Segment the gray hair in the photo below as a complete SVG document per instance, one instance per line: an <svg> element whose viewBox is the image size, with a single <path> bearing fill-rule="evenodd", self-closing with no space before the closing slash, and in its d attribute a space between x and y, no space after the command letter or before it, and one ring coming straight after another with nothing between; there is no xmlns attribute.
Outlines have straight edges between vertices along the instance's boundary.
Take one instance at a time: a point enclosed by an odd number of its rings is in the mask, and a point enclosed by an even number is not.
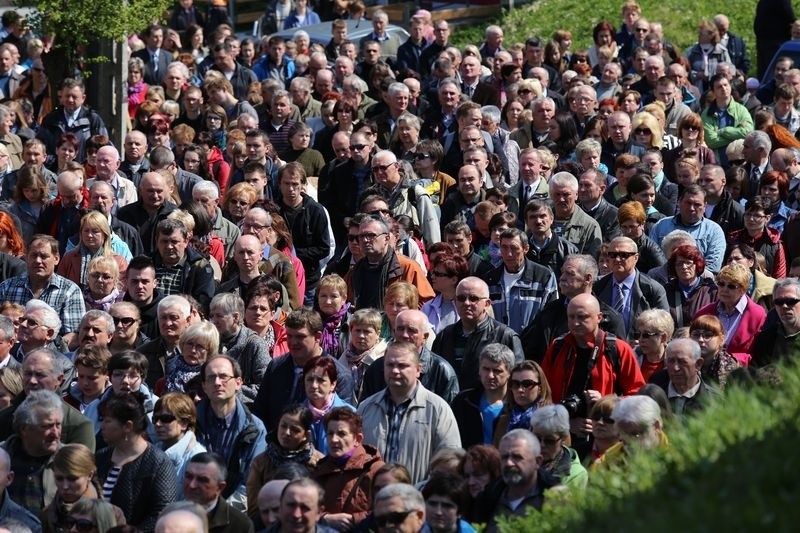
<svg viewBox="0 0 800 533"><path fill-rule="evenodd" d="M306 91L306 92L310 92L312 87L309 79L304 76L300 76L302 77L297 77L293 78L290 84L290 88L294 88Z"/></svg>
<svg viewBox="0 0 800 533"><path fill-rule="evenodd" d="M387 164L396 163L397 161L397 156L392 151L388 150L380 150L374 154L373 159L382 158L380 159L386 158Z"/></svg>
<svg viewBox="0 0 800 533"><path fill-rule="evenodd" d="M421 122L419 118L415 115L407 111L405 111L399 115L397 119L398 124L402 121L406 122L405 123L418 131L421 130Z"/></svg>
<svg viewBox="0 0 800 533"><path fill-rule="evenodd" d="M660 425L662 421L661 414L661 410L657 402L648 396L638 395L621 398L612 412L612 417L616 423L624 422L626 423L644 426L652 426L657 421Z"/></svg>
<svg viewBox="0 0 800 533"><path fill-rule="evenodd" d="M583 156L589 153L593 152L599 154L602 152L602 146L597 140L593 139L583 139L576 145L575 149L575 153L576 159L580 162Z"/></svg>
<svg viewBox="0 0 800 533"><path fill-rule="evenodd" d="M129 58L128 65L128 70L139 70L143 72L145 68L145 65L143 60L137 57Z"/></svg>
<svg viewBox="0 0 800 533"><path fill-rule="evenodd" d="M310 36L309 36L308 32L305 31L301 29L302 30L298 30L293 34L292 38L293 40L298 38L304 36L310 40Z"/></svg>
<svg viewBox="0 0 800 533"><path fill-rule="evenodd" d="M187 80L191 79L191 74L187 66L183 63L179 61L172 61L167 67L166 71L167 73L171 70L178 70L182 76Z"/></svg>
<svg viewBox="0 0 800 533"><path fill-rule="evenodd" d="M553 404L539 407L533 414L531 418L531 430L535 433L559 435L559 437L566 438L570 432L569 414L566 408L560 404Z"/></svg>
<svg viewBox="0 0 800 533"><path fill-rule="evenodd" d="M675 328L674 322L669 312L663 309L649 309L644 311L635 318L640 331L646 328L651 328L660 333L666 333L668 339L672 338Z"/></svg>
<svg viewBox="0 0 800 533"><path fill-rule="evenodd" d="M479 356L479 360L487 360L493 363L504 365L507 371L511 371L515 364L515 356L512 350L504 344L498 343L490 343L484 347Z"/></svg>
<svg viewBox="0 0 800 533"><path fill-rule="evenodd" d="M394 96L401 93L406 94L410 94L410 89L406 85L401 82L393 82L388 86L387 92L389 96Z"/></svg>
<svg viewBox="0 0 800 533"><path fill-rule="evenodd" d="M678 338L669 342L666 347L666 357L673 351L687 349L692 358L693 361L697 361L701 356L701 349L698 343L694 340L690 338Z"/></svg>
<svg viewBox="0 0 800 533"><path fill-rule="evenodd" d="M673 230L666 235L662 240L662 249L667 257L668 259L675 247L681 244L689 244L696 247L697 245L696 241L692 235L683 230Z"/></svg>
<svg viewBox="0 0 800 533"><path fill-rule="evenodd" d="M551 177L549 183L551 192L554 187L568 187L577 192L579 187L577 178L572 174L568 172L563 171L555 174Z"/></svg>
<svg viewBox="0 0 800 533"><path fill-rule="evenodd" d="M450 77L442 79L439 83L437 91L438 93L446 85L452 85L456 87L458 93L461 94L461 87L459 83L456 78Z"/></svg>
<svg viewBox="0 0 800 533"><path fill-rule="evenodd" d="M482 117L485 117L492 121L492 123L496 125L500 124L501 120L501 110L497 106L491 105L487 105L482 107L481 106L481 111Z"/></svg>
<svg viewBox="0 0 800 533"><path fill-rule="evenodd" d="M209 195L213 199L219 199L219 189L217 185L212 181L203 180L199 182L193 187L192 192L196 192Z"/></svg>
<svg viewBox="0 0 800 533"><path fill-rule="evenodd" d="M291 97L289 92L285 90L281 89L273 92L273 94L272 99L270 103L273 104L278 100L283 98L287 99L291 102Z"/></svg>
<svg viewBox="0 0 800 533"><path fill-rule="evenodd" d="M58 313L48 304L40 300L30 300L25 306L25 312L37 311L41 311L43 318L43 325L57 332L61 330L62 323Z"/></svg>
<svg viewBox="0 0 800 533"><path fill-rule="evenodd" d="M155 170L163 169L175 163L175 156L171 149L163 146L157 146L151 150L149 157L152 173L156 173ZM141 188L141 181L140 186Z"/></svg>
<svg viewBox="0 0 800 533"><path fill-rule="evenodd" d="M86 312L86 313L81 320L80 325L81 326L90 321L99 319L103 319L106 323L106 328L107 332L112 336L115 331L115 327L114 323L113 318L108 312L101 310L97 309L93 309Z"/></svg>
<svg viewBox="0 0 800 533"><path fill-rule="evenodd" d="M366 82L356 75L354 74L348 74L343 79L343 84L350 83L351 87L357 90L362 93L366 92L369 88ZM343 58L341 57L336 60Z"/></svg>
<svg viewBox="0 0 800 533"><path fill-rule="evenodd" d="M212 310L218 307L227 314L239 313L240 318L240 322L242 322L244 318L244 302L241 297L233 293L220 293L213 297L210 303L209 309Z"/></svg>
<svg viewBox="0 0 800 533"><path fill-rule="evenodd" d="M767 155L771 152L772 148L772 141L767 133L759 130L756 130L751 132L746 135L745 140L751 140L754 148L759 149L764 149Z"/></svg>
<svg viewBox="0 0 800 533"><path fill-rule="evenodd" d="M14 338L16 334L13 321L9 318L4 315L0 315L0 330L4 335L4 339L6 340Z"/></svg>
<svg viewBox="0 0 800 533"><path fill-rule="evenodd" d="M115 506L106 501L92 498L80 498L73 506L69 513L73 514L91 516L97 525L98 531L105 531L118 525L115 510Z"/></svg>
<svg viewBox="0 0 800 533"><path fill-rule="evenodd" d="M534 110L539 106L544 103L550 103L554 106L555 106L555 102L552 98L548 97L538 97L531 102L530 107L533 111ZM546 69L545 72L547 72Z"/></svg>
<svg viewBox="0 0 800 533"><path fill-rule="evenodd" d="M184 318L188 318L191 313L191 304L184 297L177 295L169 295L164 298L158 303L157 312L159 316L166 311L174 308L179 310L182 314Z"/></svg>
<svg viewBox="0 0 800 533"><path fill-rule="evenodd" d="M265 225L272 226L272 218L271 214L264 209L259 207L252 207L245 216L250 215L259 215L265 217Z"/></svg>
<svg viewBox="0 0 800 533"><path fill-rule="evenodd" d="M4 105L0 104L0 120L4 120L8 117L11 116L14 112L8 107Z"/></svg>
<svg viewBox="0 0 800 533"><path fill-rule="evenodd" d="M792 287L794 288L797 296L800 297L800 282L797 278L793 278L787 277L788 278L783 278L776 281L773 290L773 296L777 290L780 289Z"/></svg>
<svg viewBox="0 0 800 533"><path fill-rule="evenodd" d="M621 244L623 244L627 247L631 248L638 253L638 246L635 241L627 237L623 236L619 236L612 239L609 243L610 246Z"/></svg>
<svg viewBox="0 0 800 533"><path fill-rule="evenodd" d="M14 413L13 420L14 429L18 430L23 427L39 424L40 413L53 414L58 413L63 419L62 402L61 398L54 392L46 390L36 390L30 392Z"/></svg>
<svg viewBox="0 0 800 533"><path fill-rule="evenodd" d="M516 440L521 440L525 441L532 453L532 457L538 457L541 453L541 446L537 437L530 431L526 429L518 428L510 431L503 436L500 442Z"/></svg>
<svg viewBox="0 0 800 533"><path fill-rule="evenodd" d="M404 511L425 511L425 502L422 493L412 485L401 483L394 483L382 488L375 497L375 506L379 502L394 498L398 498L402 501Z"/></svg>
<svg viewBox="0 0 800 533"><path fill-rule="evenodd" d="M575 263L581 275L584 276L591 273L593 280L597 280L599 269L597 262L593 256L585 254L576 254L574 255L568 255L564 260L562 266L568 263Z"/></svg>
<svg viewBox="0 0 800 533"><path fill-rule="evenodd" d="M29 526L18 520L9 516L4 518L0 522L0 528L7 530L11 533L33 533Z"/></svg>

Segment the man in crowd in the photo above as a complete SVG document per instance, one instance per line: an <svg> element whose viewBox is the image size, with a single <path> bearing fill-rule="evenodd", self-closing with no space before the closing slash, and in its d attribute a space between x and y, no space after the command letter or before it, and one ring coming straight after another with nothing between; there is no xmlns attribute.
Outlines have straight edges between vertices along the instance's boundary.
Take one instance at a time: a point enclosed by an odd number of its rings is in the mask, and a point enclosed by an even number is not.
<svg viewBox="0 0 800 533"><path fill-rule="evenodd" d="M160 221L166 219L169 214L178 207L168 199L170 196L166 178L157 172L147 172L142 176L139 187L139 200L120 209L117 214L121 220L129 224L138 230L141 237L145 254L152 255L156 249L156 227Z"/></svg>
<svg viewBox="0 0 800 533"><path fill-rule="evenodd" d="M124 142L123 159L120 163L118 169L124 175L138 187L143 174L150 170L150 163L146 156L148 146L146 134L138 130L132 130L126 136ZM184 94L184 102L187 98Z"/></svg>
<svg viewBox="0 0 800 533"><path fill-rule="evenodd" d="M752 359L751 366L762 367L792 357L798 344L800 329L800 280L790 277L776 281L773 293L773 301L774 309L777 314L778 321L768 321L756 336L751 349Z"/></svg>
<svg viewBox="0 0 800 533"><path fill-rule="evenodd" d="M707 204L706 217L715 222L725 229L730 233L744 228L744 209L740 203L735 201L725 186L726 182L725 172L723 168L717 165L705 165L701 170L698 183L704 190Z"/></svg>
<svg viewBox="0 0 800 533"><path fill-rule="evenodd" d="M673 413L680 416L698 412L705 407L706 403L712 398L719 395L717 389L706 383L701 375L703 360L700 347L694 339L673 339L666 347L664 358L665 369L652 376L650 382L660 386L667 395Z"/></svg>
<svg viewBox="0 0 800 533"><path fill-rule="evenodd" d="M153 391L158 380L165 377L167 361L173 357L178 357L178 341L189 325L191 306L186 299L178 295L169 295L159 301L156 307L157 311L157 324L160 335L149 342L139 347L138 351L146 356L148 360L147 374L144 379L146 383Z"/></svg>
<svg viewBox="0 0 800 533"><path fill-rule="evenodd" d="M421 533L426 531L429 526L426 522L426 503L420 491L411 485L400 483L395 483L381 489L375 496L374 505L374 514L376 523L387 523L395 527L397 531L412 533Z"/></svg>
<svg viewBox="0 0 800 533"><path fill-rule="evenodd" d="M232 258L234 245L241 234L240 229L232 222L224 217L219 206L219 188L213 181L202 181L194 186L192 193L192 197L195 202L199 202L205 210L211 222L213 234L221 238L225 245L225 254L226 258Z"/></svg>
<svg viewBox="0 0 800 533"><path fill-rule="evenodd" d="M209 452L203 452L190 458L187 465L182 482L185 499L196 503L207 509L209 526L209 530L221 533L253 533L255 528L246 515L232 506L222 495L227 486L227 469L222 457L215 453Z"/></svg>
<svg viewBox="0 0 800 533"><path fill-rule="evenodd" d="M162 46L164 41L164 28L159 24L151 24L146 30L144 34L145 48L132 53L131 57L139 58L145 63L144 82L152 86L159 86L163 78L167 72L167 68L172 60L172 53L163 50Z"/></svg>
<svg viewBox="0 0 800 533"><path fill-rule="evenodd" d="M585 253L597 257L603 236L600 227L597 222L576 205L579 187L578 181L575 176L567 172L559 172L552 176L549 181L550 197L553 202L553 209L555 217L555 221L552 228L555 234L566 239L576 245L580 253Z"/></svg>
<svg viewBox="0 0 800 533"><path fill-rule="evenodd" d="M157 252L154 259L154 264L160 287L165 296L176 294L188 294L194 297L206 312L216 289L213 271L208 260L200 255L193 247L189 247L189 237L187 229L180 221L168 219L159 222L156 230L157 240Z"/></svg>
<svg viewBox="0 0 800 533"><path fill-rule="evenodd" d="M617 216L617 207L609 203L604 197L606 189L607 177L603 171L592 167L579 176L578 201L582 209L596 221L600 227L604 242L609 241L621 233Z"/></svg>
<svg viewBox="0 0 800 533"><path fill-rule="evenodd" d="M570 256L579 252L576 246L564 238L554 234L552 230L554 219L554 213L548 201L535 199L528 202L524 211L524 221L528 239L529 248L526 257L536 263L550 269L553 273L561 272L564 261Z"/></svg>
<svg viewBox="0 0 800 533"><path fill-rule="evenodd" d="M141 316L140 330L149 338L154 340L158 335L157 306L164 296L158 288L158 284L155 267L152 260L146 256L135 256L129 264L126 276L126 287L124 300L129 301L136 305L140 312Z"/></svg>
<svg viewBox="0 0 800 533"><path fill-rule="evenodd" d="M76 157L76 161L84 161L86 156L85 149L85 142L94 135L109 135L106 126L99 114L85 106L86 94L83 81L72 78L66 78L61 84L59 94L60 106L46 115L38 132L37 137L43 140L47 146L47 153L55 153L56 143L62 134L67 132L75 134L78 139L79 147Z"/></svg>
<svg viewBox="0 0 800 533"><path fill-rule="evenodd" d="M708 147L715 151L717 162L726 166L728 161L724 150L733 140L745 138L747 134L753 130L753 120L746 108L732 99L730 82L724 74L715 74L711 78L709 83L713 99L701 114L704 128L704 139Z"/></svg>

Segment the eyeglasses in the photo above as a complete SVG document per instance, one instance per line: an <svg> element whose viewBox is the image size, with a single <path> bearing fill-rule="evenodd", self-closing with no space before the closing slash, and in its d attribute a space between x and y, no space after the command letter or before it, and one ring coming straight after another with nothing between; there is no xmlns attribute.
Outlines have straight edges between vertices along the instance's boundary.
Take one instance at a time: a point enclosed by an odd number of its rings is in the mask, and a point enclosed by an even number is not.
<svg viewBox="0 0 800 533"><path fill-rule="evenodd" d="M451 277L454 275L447 272L442 272L433 270L431 273L432 276L441 278L444 277Z"/></svg>
<svg viewBox="0 0 800 533"><path fill-rule="evenodd" d="M167 413L157 414L153 415L152 419L154 423L169 424L173 422L177 419L174 415Z"/></svg>
<svg viewBox="0 0 800 533"><path fill-rule="evenodd" d="M352 151L360 151L364 149L367 145L365 144L357 144L353 145L350 145L349 148Z"/></svg>
<svg viewBox="0 0 800 533"><path fill-rule="evenodd" d="M763 214L748 212L744 214L744 218L747 218L752 220L756 220L761 219L766 217L768 215L761 213Z"/></svg>
<svg viewBox="0 0 800 533"><path fill-rule="evenodd" d="M468 301L474 303L484 300L489 298L475 295L466 295L463 294L455 296L457 301L463 303Z"/></svg>
<svg viewBox="0 0 800 533"><path fill-rule="evenodd" d="M718 283L718 287L721 288L726 288L730 290L741 290L741 286L731 283Z"/></svg>
<svg viewBox="0 0 800 533"><path fill-rule="evenodd" d="M375 514L375 522L378 527L386 527L390 525L396 526L404 522L409 515L415 511L412 509L407 511L387 513L387 514L379 516Z"/></svg>
<svg viewBox="0 0 800 533"><path fill-rule="evenodd" d="M222 384L226 384L235 377L223 374L218 375L212 374L205 376L204 381L209 384L215 384L218 378Z"/></svg>
<svg viewBox="0 0 800 533"><path fill-rule="evenodd" d="M598 422L602 421L604 424L608 425L612 425L615 423L614 419L609 416L605 415L597 415L593 417L590 418L594 421Z"/></svg>
<svg viewBox="0 0 800 533"><path fill-rule="evenodd" d="M774 305L777 307L785 306L792 307L800 303L800 299L796 298L779 298L773 300Z"/></svg>
<svg viewBox="0 0 800 533"><path fill-rule="evenodd" d="M682 128L688 131L699 131L699 127L692 125L686 125Z"/></svg>
<svg viewBox="0 0 800 533"><path fill-rule="evenodd" d="M536 435L541 444L548 446L553 446L557 445L561 438L554 436L544 436Z"/></svg>
<svg viewBox="0 0 800 533"><path fill-rule="evenodd" d="M626 260L638 254L635 252L631 252L617 251L615 252L607 252L607 256L611 259L624 259Z"/></svg>
<svg viewBox="0 0 800 533"><path fill-rule="evenodd" d="M695 265L694 261L688 260L676 260L676 261L675 265L679 267L690 267L695 266Z"/></svg>
<svg viewBox="0 0 800 533"><path fill-rule="evenodd" d="M66 517L64 520L64 530L68 531L74 528L81 533L89 533L96 527L95 523L88 519L76 519L72 517Z"/></svg>
<svg viewBox="0 0 800 533"><path fill-rule="evenodd" d="M529 390L535 387L540 385L540 383L536 381L530 379L522 380L517 380L511 379L509 382L511 389L515 389L522 388L526 390Z"/></svg>
<svg viewBox="0 0 800 533"><path fill-rule="evenodd" d="M262 231L270 227L270 226L251 223L246 223L241 227L246 230L251 229L257 231Z"/></svg>
<svg viewBox="0 0 800 533"><path fill-rule="evenodd" d="M641 338L651 338L656 337L661 335L661 333L659 332L639 332L635 333L634 338L638 339Z"/></svg>
<svg viewBox="0 0 800 533"><path fill-rule="evenodd" d="M389 215L392 213L391 210L387 209L376 209L369 212L367 213L370 215Z"/></svg>
<svg viewBox="0 0 800 533"><path fill-rule="evenodd" d="M419 161L422 160L428 159L432 159L432 155L428 153L416 153L414 156L415 159Z"/></svg>
<svg viewBox="0 0 800 533"><path fill-rule="evenodd" d="M369 233L359 234L359 236L358 236L361 240L369 242L373 241L378 237L383 236L389 234L386 232L376 234L374 233Z"/></svg>
<svg viewBox="0 0 800 533"><path fill-rule="evenodd" d="M699 330L692 330L690 333L690 337L695 340L704 339L709 339L713 338L717 336L717 334L711 331L698 329Z"/></svg>
<svg viewBox="0 0 800 533"><path fill-rule="evenodd" d="M360 238L360 236L356 234L350 234L346 237L348 238L348 242L358 242Z"/></svg>
<svg viewBox="0 0 800 533"><path fill-rule="evenodd" d="M379 171L381 172L385 172L391 167L397 164L393 162L385 165L379 165L377 164L372 166L372 172L374 173Z"/></svg>
<svg viewBox="0 0 800 533"><path fill-rule="evenodd" d="M251 203L245 200L237 200L233 199L228 202L231 204L239 206L246 206L250 204Z"/></svg>
<svg viewBox="0 0 800 533"><path fill-rule="evenodd" d="M635 130L635 134L640 135L649 135L651 134L651 130L646 128L638 128Z"/></svg>
<svg viewBox="0 0 800 533"><path fill-rule="evenodd" d="M121 380L128 379L133 382L139 381L142 377L140 373L134 372L130 372L123 370L116 370L112 372L111 377L114 380Z"/></svg>
<svg viewBox="0 0 800 533"><path fill-rule="evenodd" d="M133 324L137 320L132 317L112 317L113 321L116 326L121 325L126 328Z"/></svg>

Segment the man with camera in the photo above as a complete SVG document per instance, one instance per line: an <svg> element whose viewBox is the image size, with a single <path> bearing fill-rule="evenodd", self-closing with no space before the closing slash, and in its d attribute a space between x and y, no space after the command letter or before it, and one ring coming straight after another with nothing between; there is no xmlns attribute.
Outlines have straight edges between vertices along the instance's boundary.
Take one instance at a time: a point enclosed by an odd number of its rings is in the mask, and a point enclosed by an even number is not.
<svg viewBox="0 0 800 533"><path fill-rule="evenodd" d="M590 407L603 396L614 393L623 396L635 394L645 383L632 349L625 341L601 330L599 326L602 316L597 298L590 294L580 294L571 299L567 307L568 333L555 339L545 354L542 367L552 391L553 402L560 402L566 407L570 415L570 425L573 436L573 446L581 452L587 449L592 423L587 417Z"/></svg>

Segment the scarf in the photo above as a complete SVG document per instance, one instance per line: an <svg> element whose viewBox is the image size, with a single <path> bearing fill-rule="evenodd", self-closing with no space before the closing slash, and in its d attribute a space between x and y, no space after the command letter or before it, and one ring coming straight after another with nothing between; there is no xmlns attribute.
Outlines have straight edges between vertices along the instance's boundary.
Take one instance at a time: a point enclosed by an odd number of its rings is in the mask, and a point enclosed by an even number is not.
<svg viewBox="0 0 800 533"><path fill-rule="evenodd" d="M524 409L514 405L511 409L507 431L519 428L529 430L531 429L531 419L533 412L537 409L537 404L535 403Z"/></svg>
<svg viewBox="0 0 800 533"><path fill-rule="evenodd" d="M381 352L381 357L387 346L387 341L381 338L373 347L359 354L355 353L351 344L348 343L348 347L343 354L343 356L352 374L354 383L354 390L357 391L357 398L360 394L363 382L364 373L370 364L364 364L364 359L375 361L380 357L374 357L376 353Z"/></svg>
<svg viewBox="0 0 800 533"><path fill-rule="evenodd" d="M324 351L334 357L338 357L341 352L339 339L343 319L347 314L350 307L350 303L346 303L340 310L324 319L324 323L322 333L321 345Z"/></svg>
<svg viewBox="0 0 800 533"><path fill-rule="evenodd" d="M87 278L89 262L95 258L103 255L103 251L102 247L93 253L87 248L81 243L79 251L81 259L80 276L80 285L84 287L88 286Z"/></svg>
<svg viewBox="0 0 800 533"><path fill-rule="evenodd" d="M108 312L111 306L115 303L122 300L123 294L119 289L115 287L110 294L104 297L97 299L93 297L88 287L83 290L84 299L87 309L99 309Z"/></svg>
<svg viewBox="0 0 800 533"><path fill-rule="evenodd" d="M268 329L262 337L265 341L268 347L269 353L272 354L274 347L276 343L276 338L275 334L274 329L270 323Z"/></svg>
<svg viewBox="0 0 800 533"><path fill-rule="evenodd" d="M318 408L313 405L310 400L306 400L306 405L312 414L314 423L320 422L324 416L331 408L333 404L334 400L335 393L331 393L326 400L322 408Z"/></svg>
<svg viewBox="0 0 800 533"><path fill-rule="evenodd" d="M313 452L313 446L311 442L307 441L296 450L286 450L278 443L276 433L272 433L268 438L265 453L275 467L279 466L287 462L292 462L304 465L308 465L311 460Z"/></svg>
<svg viewBox="0 0 800 533"><path fill-rule="evenodd" d="M186 384L195 377L199 375L200 371L201 365L192 365L186 362L182 356L179 356L174 359L174 366L168 374L166 378L166 390L172 392L184 392Z"/></svg>

